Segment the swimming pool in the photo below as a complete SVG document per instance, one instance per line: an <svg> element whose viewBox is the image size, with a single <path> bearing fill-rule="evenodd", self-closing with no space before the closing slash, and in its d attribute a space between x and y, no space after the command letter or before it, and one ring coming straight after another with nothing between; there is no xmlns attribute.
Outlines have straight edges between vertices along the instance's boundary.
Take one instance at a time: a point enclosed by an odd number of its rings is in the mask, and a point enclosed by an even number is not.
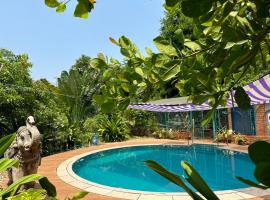
<svg viewBox="0 0 270 200"><path fill-rule="evenodd" d="M89 181L112 187L135 190L154 192L181 192L183 189L175 185L151 170L144 165L143 161L151 159L156 161L169 170L180 175L185 175L180 166L180 161L185 160L192 164L200 173L213 190L226 190L242 188L248 187L234 178L236 176L242 176L255 181L252 175L254 170L254 166L247 154L229 150L221 149L214 145L192 145L188 146L178 145L146 145L144 146L135 146L106 150L91 154L81 158L72 165L72 170L80 177Z"/></svg>

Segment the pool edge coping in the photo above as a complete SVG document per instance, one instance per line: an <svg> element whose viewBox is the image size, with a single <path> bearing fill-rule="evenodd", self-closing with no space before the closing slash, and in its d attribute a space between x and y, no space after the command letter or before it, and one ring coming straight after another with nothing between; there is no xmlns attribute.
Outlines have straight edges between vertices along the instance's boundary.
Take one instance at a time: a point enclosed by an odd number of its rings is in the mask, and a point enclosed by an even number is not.
<svg viewBox="0 0 270 200"><path fill-rule="evenodd" d="M83 157L99 152L108 150L128 147L141 146L155 146L159 145L170 146L174 146L172 145L178 146L182 145L186 146L188 144L153 144L148 144L123 145L118 146L103 148L96 150L91 151L74 156L70 158L59 164L56 170L56 173L59 178L66 183L75 187L83 190L89 192L103 195L111 197L123 198L128 199L144 199L143 196L163 197L167 199L176 199L173 197L182 197L186 198L191 197L185 192L150 192L146 191L134 190L112 187L104 185L89 181L80 177L72 171L72 165L78 160ZM224 197L228 198L239 197L236 199L244 199L257 197L261 190L256 188L250 187L245 188L237 189L215 191L215 194L221 198ZM220 148L234 151L244 153L248 152L244 150L240 150L232 149L230 147L218 146ZM207 145L217 145L215 144L205 144Z"/></svg>

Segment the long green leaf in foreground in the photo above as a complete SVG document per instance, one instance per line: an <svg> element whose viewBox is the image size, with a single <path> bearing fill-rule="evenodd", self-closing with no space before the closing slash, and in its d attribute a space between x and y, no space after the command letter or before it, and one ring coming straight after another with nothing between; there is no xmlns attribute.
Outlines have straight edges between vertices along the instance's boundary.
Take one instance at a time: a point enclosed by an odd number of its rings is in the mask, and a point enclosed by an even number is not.
<svg viewBox="0 0 270 200"><path fill-rule="evenodd" d="M181 165L188 177L188 178L185 179L195 188L203 195L206 199L217 200L219 199L199 174L189 163L185 161L181 161Z"/></svg>
<svg viewBox="0 0 270 200"><path fill-rule="evenodd" d="M13 141L15 139L16 135L15 133L13 134L11 134L4 137L0 139L0 155L3 155L5 151L6 151Z"/></svg>
<svg viewBox="0 0 270 200"><path fill-rule="evenodd" d="M40 181L40 183L43 189L45 189L48 195L52 197L55 197L56 195L56 190L54 185L49 182L47 178L38 174L34 174L26 176L25 176L21 178L17 181L13 183L9 186L0 192L0 197L11 196L15 195L22 185L31 182L36 181Z"/></svg>
<svg viewBox="0 0 270 200"><path fill-rule="evenodd" d="M254 187L266 190L267 188L268 190L268 187L263 185L260 185L254 182L244 178L237 176L236 177L237 179L242 182L252 187Z"/></svg>
<svg viewBox="0 0 270 200"><path fill-rule="evenodd" d="M9 197L8 196L7 200L44 200L48 199L47 196L47 194L45 190L43 189L36 189L30 188L32 189L29 189L15 196Z"/></svg>
<svg viewBox="0 0 270 200"><path fill-rule="evenodd" d="M73 196L73 197L65 199L66 200L79 200L85 197L88 193L89 192L82 191L81 192L75 193Z"/></svg>
<svg viewBox="0 0 270 200"><path fill-rule="evenodd" d="M180 186L181 187L195 200L203 200L203 198L202 198L188 187L182 180L179 176L167 170L160 165L154 161L150 160L148 160L144 162L146 166L153 170L162 176L175 184Z"/></svg>
<svg viewBox="0 0 270 200"><path fill-rule="evenodd" d="M52 197L56 197L57 193L55 186L49 181L47 177L44 177L40 179L39 182L43 189L45 189L47 192L48 196Z"/></svg>
<svg viewBox="0 0 270 200"><path fill-rule="evenodd" d="M1 159L0 160L0 172L4 171L8 168L13 167L11 166L17 167L19 163L19 161L14 159L3 158Z"/></svg>

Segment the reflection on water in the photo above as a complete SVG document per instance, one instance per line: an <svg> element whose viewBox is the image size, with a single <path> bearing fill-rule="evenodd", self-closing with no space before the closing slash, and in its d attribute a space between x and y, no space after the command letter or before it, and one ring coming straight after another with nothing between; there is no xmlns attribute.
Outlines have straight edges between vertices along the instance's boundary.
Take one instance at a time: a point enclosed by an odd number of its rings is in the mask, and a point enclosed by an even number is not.
<svg viewBox="0 0 270 200"><path fill-rule="evenodd" d="M247 154L219 148L213 145L193 145L189 146L167 145L154 145L152 146L146 146L130 147L108 150L89 155L77 161L73 166L74 172L83 178L97 183L114 187L137 190L161 192L176 192L183 191L181 187L176 186L146 167L143 162L150 159L159 163L169 170L181 176L184 176L184 172L180 166L180 160L186 160L197 170L210 186L214 190L222 190L247 187L234 178L236 176L242 176L255 181L252 175L253 173L254 167Z"/></svg>

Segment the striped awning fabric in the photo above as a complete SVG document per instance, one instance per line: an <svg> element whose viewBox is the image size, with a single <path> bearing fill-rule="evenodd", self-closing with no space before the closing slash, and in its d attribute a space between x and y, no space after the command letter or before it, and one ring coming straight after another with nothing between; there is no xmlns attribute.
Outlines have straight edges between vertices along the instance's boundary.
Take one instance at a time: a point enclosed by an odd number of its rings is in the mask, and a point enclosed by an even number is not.
<svg viewBox="0 0 270 200"><path fill-rule="evenodd" d="M166 104L144 103L131 103L128 108L134 109L138 109L156 112L186 112L191 111L210 110L211 108L207 102L204 103L200 105L196 105L191 103L171 104ZM270 74L267 75L257 80L250 84L243 87L245 91L249 96L251 100L251 105L270 103ZM226 107L229 108L233 107L232 103L233 101L234 102L234 106L237 107L237 105L234 100L232 101L232 97L230 96L227 101L227 103ZM221 106L217 108L225 108ZM234 92L231 94L234 96Z"/></svg>

